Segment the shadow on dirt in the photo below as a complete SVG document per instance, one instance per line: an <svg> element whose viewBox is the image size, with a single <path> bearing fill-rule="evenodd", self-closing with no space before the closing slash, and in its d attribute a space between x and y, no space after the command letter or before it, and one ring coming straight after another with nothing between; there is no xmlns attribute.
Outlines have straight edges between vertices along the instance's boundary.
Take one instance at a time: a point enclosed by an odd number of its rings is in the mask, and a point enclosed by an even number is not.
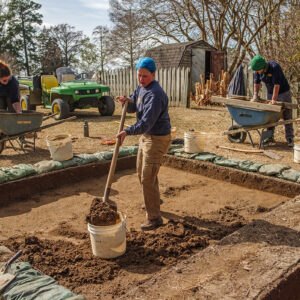
<svg viewBox="0 0 300 300"><path fill-rule="evenodd" d="M221 241L219 245L230 245L240 243L265 243L274 246L281 246L300 247L300 232L283 226L272 224L263 220L257 219L252 222L246 226L242 228L232 236L226 238Z"/></svg>

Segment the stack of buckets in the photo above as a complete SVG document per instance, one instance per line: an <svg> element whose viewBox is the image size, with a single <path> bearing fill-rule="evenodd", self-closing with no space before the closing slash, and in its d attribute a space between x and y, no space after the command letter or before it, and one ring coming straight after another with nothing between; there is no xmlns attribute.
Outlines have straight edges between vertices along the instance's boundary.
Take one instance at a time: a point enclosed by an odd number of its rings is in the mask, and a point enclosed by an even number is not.
<svg viewBox="0 0 300 300"><path fill-rule="evenodd" d="M184 133L184 152L189 153L195 153L204 152L206 136L206 133L204 132L198 132L190 131Z"/></svg>
<svg viewBox="0 0 300 300"><path fill-rule="evenodd" d="M120 217L120 221L116 224L108 226L95 226L88 223L88 230L90 234L90 237L93 255L98 256L105 259L114 258L120 256L125 253L126 249L126 216L123 212L118 212Z"/></svg>

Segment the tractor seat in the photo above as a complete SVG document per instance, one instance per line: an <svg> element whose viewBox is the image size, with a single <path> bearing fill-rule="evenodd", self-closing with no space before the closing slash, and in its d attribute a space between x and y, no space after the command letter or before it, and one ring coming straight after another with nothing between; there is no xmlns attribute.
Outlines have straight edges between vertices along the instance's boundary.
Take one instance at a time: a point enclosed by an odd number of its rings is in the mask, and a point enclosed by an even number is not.
<svg viewBox="0 0 300 300"><path fill-rule="evenodd" d="M56 87L58 86L58 82L55 76L53 75L42 75L41 78L41 82L42 88L45 92L50 93L51 89L51 88Z"/></svg>

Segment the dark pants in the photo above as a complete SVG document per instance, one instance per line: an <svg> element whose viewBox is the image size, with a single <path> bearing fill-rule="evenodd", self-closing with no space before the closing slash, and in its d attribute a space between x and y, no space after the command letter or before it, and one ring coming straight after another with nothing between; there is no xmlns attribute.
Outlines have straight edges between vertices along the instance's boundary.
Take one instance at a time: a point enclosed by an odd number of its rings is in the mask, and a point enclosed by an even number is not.
<svg viewBox="0 0 300 300"><path fill-rule="evenodd" d="M294 137L294 135L293 124L292 123L288 124L285 124L285 134L286 140L295 138ZM292 103L290 90L288 91L278 95L278 97L277 101L281 102ZM290 109L283 109L283 118L284 120L288 120L292 119L292 110ZM272 99L272 94L267 93L267 99L270 100ZM274 135L274 131L275 127L271 127L267 129L270 130L273 132Z"/></svg>
<svg viewBox="0 0 300 300"><path fill-rule="evenodd" d="M0 96L0 110L6 110L10 112L15 112L15 111L12 105L9 97L4 96Z"/></svg>

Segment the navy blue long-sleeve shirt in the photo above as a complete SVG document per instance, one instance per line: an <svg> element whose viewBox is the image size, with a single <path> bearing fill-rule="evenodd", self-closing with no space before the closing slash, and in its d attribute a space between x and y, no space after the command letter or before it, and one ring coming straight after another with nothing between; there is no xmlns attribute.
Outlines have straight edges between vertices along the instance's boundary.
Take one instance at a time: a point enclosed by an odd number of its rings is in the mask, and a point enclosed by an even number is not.
<svg viewBox="0 0 300 300"><path fill-rule="evenodd" d="M129 135L145 134L154 135L166 135L170 134L171 129L170 118L168 112L168 98L164 91L156 80L154 80L146 87L139 86L133 93L130 97L135 103L128 103L127 113L136 113L137 123L125 129L126 133Z"/></svg>
<svg viewBox="0 0 300 300"><path fill-rule="evenodd" d="M11 76L11 78L9 82L5 85L0 83L0 96L9 97L12 104L18 102L19 102L19 84L15 77L13 76Z"/></svg>
<svg viewBox="0 0 300 300"><path fill-rule="evenodd" d="M269 60L268 65L266 71L261 74L257 73L259 72L254 72L254 83L258 85L261 81L265 82L268 93L269 94L273 94L274 85L280 85L279 94L281 94L290 90L290 87L286 78L279 64L275 62Z"/></svg>

